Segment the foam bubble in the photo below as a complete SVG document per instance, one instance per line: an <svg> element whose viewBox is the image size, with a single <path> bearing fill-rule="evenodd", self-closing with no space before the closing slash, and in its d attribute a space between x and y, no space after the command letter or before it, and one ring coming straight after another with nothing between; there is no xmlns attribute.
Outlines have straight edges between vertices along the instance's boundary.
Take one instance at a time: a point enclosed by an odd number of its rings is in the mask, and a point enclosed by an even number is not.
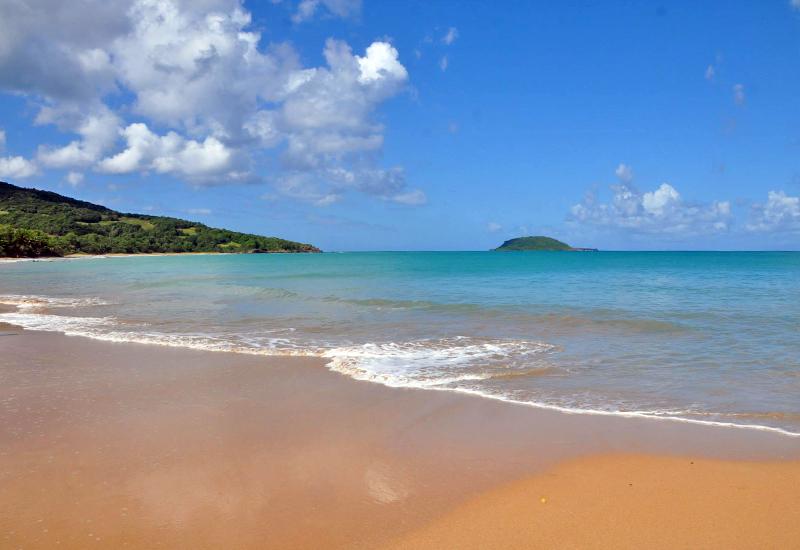
<svg viewBox="0 0 800 550"><path fill-rule="evenodd" d="M27 330L58 332L70 336L81 336L103 341L122 343L135 343L166 346L218 352L228 352L267 356L274 355L299 356L321 356L321 351L301 347L289 339L277 337L243 338L234 339L205 334L170 334L148 331L146 326L142 325L131 327L135 330L123 330L113 317L83 317L21 312L0 313L0 321L19 326Z"/></svg>
<svg viewBox="0 0 800 550"><path fill-rule="evenodd" d="M461 337L406 342L370 343L359 345L334 348L326 351L323 356L331 359L330 368L360 380L367 380L395 387L422 387L441 386L457 382L482 380L493 377L496 371L507 372L522 364L529 363L533 357L554 350L554 346L545 343L514 340L485 340Z"/></svg>

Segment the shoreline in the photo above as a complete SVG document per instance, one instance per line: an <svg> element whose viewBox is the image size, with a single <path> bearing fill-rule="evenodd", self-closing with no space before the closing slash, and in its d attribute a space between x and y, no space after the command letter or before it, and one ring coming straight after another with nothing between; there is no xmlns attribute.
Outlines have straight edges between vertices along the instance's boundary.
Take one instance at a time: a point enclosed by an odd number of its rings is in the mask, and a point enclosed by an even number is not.
<svg viewBox="0 0 800 550"><path fill-rule="evenodd" d="M0 264L7 263L42 261L74 260L83 259L123 258L134 257L159 257L182 256L218 256L241 255L295 254L303 254L322 253L320 252L290 252L277 251L273 252L260 252L256 253L244 252L175 252L159 253L155 252L151 253L117 253L95 254L72 254L61 256L26 257L22 258L4 257L0 257Z"/></svg>
<svg viewBox="0 0 800 550"><path fill-rule="evenodd" d="M396 386L369 379L358 378L330 367L330 358L323 355L314 355L302 353L290 354L272 354L267 351L257 353L189 346L182 344L168 344L159 342L109 339L57 331L32 330L0 320L0 334L4 333L3 326L14 331L21 331L21 335L47 339L54 338L64 341L80 340L91 346L95 344L117 346L158 354L160 350L206 355L210 361L215 356L232 356L227 361L220 357L219 362L250 359L267 364L298 361L311 364L329 374L360 386L380 388L388 392L411 392L423 398L431 393L440 395L444 398L459 399L474 403L477 408L480 403L516 410L518 414L545 415L553 419L570 420L580 425L582 417L593 424L614 426L619 435L624 432L627 423L636 423L629 431L641 435L661 428L665 433L676 434L685 428L686 434L707 432L706 438L717 432L719 440L738 441L737 433L741 434L741 441L762 437L781 442L776 448L792 449L800 460L800 442L796 433L769 426L714 422L668 416L662 417L647 413L600 411L584 409L571 409L550 405L508 399L483 393L464 390L421 386ZM700 439L695 439L683 452L697 451L707 447ZM4 313L6 309L14 310L18 307L0 304L0 313ZM740 459L753 457L746 453L742 455L733 454L730 458ZM752 455L762 458L771 458L768 445L766 455ZM708 456L726 457L712 453ZM738 444L731 449L740 449Z"/></svg>
<svg viewBox="0 0 800 550"><path fill-rule="evenodd" d="M609 411L598 409L564 407L546 403L517 400L509 397L463 388L446 388L418 385L397 385L376 379L357 376L350 372L346 372L334 366L335 356L326 355L324 352L296 351L289 353L277 353L271 349L266 350L223 348L213 348L184 341L176 342L156 339L152 336L130 337L121 338L112 334L89 334L79 331L63 329L54 330L46 329L32 329L19 325L14 325L21 329L80 337L99 342L126 343L170 348L187 349L215 353L230 353L272 358L291 357L310 357L322 359L327 369L352 379L377 384L387 388L419 390L452 393L496 401L511 405L556 412L569 415L581 415L682 423L708 427L760 431L772 433L791 438L800 438L800 433L779 427L760 424L748 424L710 420L704 420L644 411ZM3 302L0 296L0 313L22 312L27 308L25 304L9 301ZM13 322L0 320L0 324L5 323L13 324Z"/></svg>
<svg viewBox="0 0 800 550"><path fill-rule="evenodd" d="M212 255L216 256L223 255L237 255L243 253L217 252L189 252L185 253L147 253L135 254L117 253L99 254L95 255L91 254L73 254L61 256L23 257L25 258L0 257L0 264L7 263L30 262L43 262L54 261L77 260L99 259L110 258L133 257L151 257L174 256L201 256Z"/></svg>
<svg viewBox="0 0 800 550"><path fill-rule="evenodd" d="M460 394L388 387L353 379L327 369L320 358L254 356L99 341L0 325L0 353L2 357L0 464L6 489L0 498L6 516L0 519L0 533L15 532L8 544L46 548L58 540L67 547L82 547L90 533L105 546L167 547L228 546L251 547L379 547L399 543L439 521L454 522L450 515L493 492L538 476L549 476L571 460L587 460L592 469L606 456L641 456L646 464L658 466L662 458L718 461L722 464L781 464L800 475L800 446L795 439L768 433L634 419L569 415ZM776 482L769 486L780 494L793 489ZM713 493L717 480L706 488Z"/></svg>

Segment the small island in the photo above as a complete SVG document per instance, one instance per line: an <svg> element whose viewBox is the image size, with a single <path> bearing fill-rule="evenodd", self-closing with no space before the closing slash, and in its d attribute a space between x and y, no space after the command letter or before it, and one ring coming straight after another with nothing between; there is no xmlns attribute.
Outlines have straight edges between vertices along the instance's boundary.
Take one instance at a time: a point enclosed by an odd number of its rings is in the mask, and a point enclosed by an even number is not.
<svg viewBox="0 0 800 550"><path fill-rule="evenodd" d="M209 227L200 223L177 218L118 212L103 206L63 196L53 192L24 188L0 181L0 257L54 257L70 255L197 253L292 253L321 252L316 246L273 237L242 233Z"/></svg>
<svg viewBox="0 0 800 550"><path fill-rule="evenodd" d="M545 236L528 236L510 239L506 241L500 246L493 251L597 251L597 249L589 248L576 248L556 239Z"/></svg>

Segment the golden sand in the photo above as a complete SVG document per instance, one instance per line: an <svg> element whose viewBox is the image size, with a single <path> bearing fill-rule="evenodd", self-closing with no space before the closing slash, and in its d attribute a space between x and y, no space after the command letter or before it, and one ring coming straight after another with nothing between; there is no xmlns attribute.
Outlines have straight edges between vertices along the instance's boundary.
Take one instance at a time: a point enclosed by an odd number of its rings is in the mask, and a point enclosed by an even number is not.
<svg viewBox="0 0 800 550"><path fill-rule="evenodd" d="M544 473L486 492L390 546L397 549L456 548L462 549L517 548L715 548L723 549L800 548L800 462L745 462L634 455L602 455L570 461Z"/></svg>
<svg viewBox="0 0 800 550"><path fill-rule="evenodd" d="M378 548L388 545L455 547L463 545L581 546L592 543L616 547L630 544L657 545L791 547L797 536L799 440L773 434L655 421L568 415L450 393L386 388L333 373L318 359L271 358L132 344L114 344L48 333L34 333L0 325L0 548ZM696 456L692 465L679 456Z"/></svg>

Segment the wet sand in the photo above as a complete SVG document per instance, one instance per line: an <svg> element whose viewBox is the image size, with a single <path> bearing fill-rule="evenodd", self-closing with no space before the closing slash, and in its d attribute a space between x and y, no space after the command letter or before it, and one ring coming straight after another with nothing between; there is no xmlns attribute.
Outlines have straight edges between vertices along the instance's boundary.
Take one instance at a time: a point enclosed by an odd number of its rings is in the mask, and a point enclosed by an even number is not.
<svg viewBox="0 0 800 550"><path fill-rule="evenodd" d="M0 547L51 548L303 548L456 547L467 542L530 546L582 546L586 541L608 546L643 545L747 546L780 547L800 537L797 517L800 440L765 432L697 426L674 422L564 414L451 393L383 387L329 372L320 359L272 358L107 342L0 327ZM527 512L546 510L552 538L535 537ZM449 538L479 528L490 537ZM720 538L725 531L737 534L733 539Z"/></svg>

